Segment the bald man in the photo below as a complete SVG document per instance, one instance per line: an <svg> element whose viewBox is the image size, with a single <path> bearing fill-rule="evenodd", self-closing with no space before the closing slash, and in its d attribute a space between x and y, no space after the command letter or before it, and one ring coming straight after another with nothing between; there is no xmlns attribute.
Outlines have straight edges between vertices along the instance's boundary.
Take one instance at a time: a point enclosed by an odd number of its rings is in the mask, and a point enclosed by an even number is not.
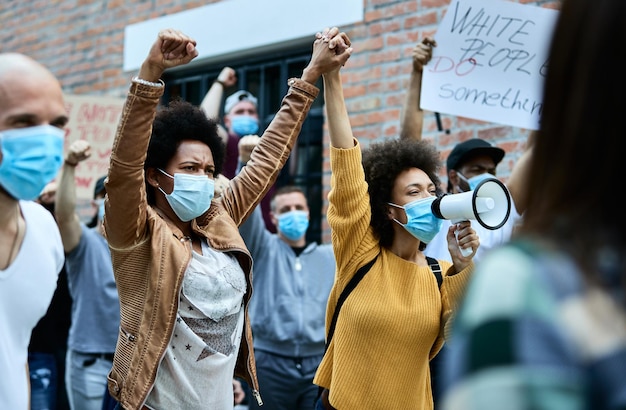
<svg viewBox="0 0 626 410"><path fill-rule="evenodd" d="M0 376L0 409L30 410L29 381L27 351L32 329L46 312L57 284L57 279L64 262L63 247L58 229L52 215L44 208L33 201L57 174L62 163L64 128L68 120L60 84L50 71L29 57L13 53L0 53Z"/></svg>

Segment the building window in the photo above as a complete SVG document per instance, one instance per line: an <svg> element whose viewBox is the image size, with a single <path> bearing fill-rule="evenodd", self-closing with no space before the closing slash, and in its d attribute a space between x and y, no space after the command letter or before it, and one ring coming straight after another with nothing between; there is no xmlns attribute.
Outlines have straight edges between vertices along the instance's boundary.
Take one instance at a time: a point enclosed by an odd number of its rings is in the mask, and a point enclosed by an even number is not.
<svg viewBox="0 0 626 410"><path fill-rule="evenodd" d="M260 121L260 133L262 133L279 109L281 101L288 89L287 80L292 77L300 77L304 68L310 60L310 46L257 59L234 60L223 61L218 65L212 64L178 72L168 73L164 78L166 87L162 102L166 103L179 97L194 104L199 105L209 88L224 66L230 66L237 72L238 86L225 90L224 98L239 89L246 89L258 98L258 110ZM288 161L280 174L276 183L277 187L288 185L298 185L306 194L310 209L310 224L307 233L307 241L321 241L323 192L322 182L323 144L323 100L321 92L313 105L303 125L301 133ZM321 90L322 84L321 79L317 85Z"/></svg>

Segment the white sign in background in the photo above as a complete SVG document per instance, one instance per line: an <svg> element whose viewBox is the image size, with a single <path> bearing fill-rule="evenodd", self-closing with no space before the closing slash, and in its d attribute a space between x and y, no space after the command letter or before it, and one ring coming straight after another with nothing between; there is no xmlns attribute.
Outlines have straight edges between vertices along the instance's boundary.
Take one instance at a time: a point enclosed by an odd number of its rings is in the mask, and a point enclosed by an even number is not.
<svg viewBox="0 0 626 410"><path fill-rule="evenodd" d="M77 199L92 199L94 187L97 180L108 173L111 152L115 135L125 99L99 96L73 95L65 95L65 101L69 119L65 141L65 154L71 143L77 140L86 140L91 145L91 157L77 165L75 175Z"/></svg>
<svg viewBox="0 0 626 410"><path fill-rule="evenodd" d="M424 70L421 94L421 107L428 110L529 129L538 129L542 105L543 84L548 64L548 52L558 11L539 7L500 0L453 0L438 28L435 38L437 45L433 51L433 57Z"/></svg>

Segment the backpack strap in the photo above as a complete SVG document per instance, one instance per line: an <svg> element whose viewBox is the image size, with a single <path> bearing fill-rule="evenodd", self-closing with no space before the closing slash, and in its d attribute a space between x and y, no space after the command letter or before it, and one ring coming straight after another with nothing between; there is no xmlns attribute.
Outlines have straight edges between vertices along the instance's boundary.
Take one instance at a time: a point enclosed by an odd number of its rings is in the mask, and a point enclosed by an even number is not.
<svg viewBox="0 0 626 410"><path fill-rule="evenodd" d="M343 303L344 303L348 296L374 264L378 257L378 253L371 261L359 268L355 274L343 290L338 299L337 303L331 322L326 343L326 349L327 349L333 336L340 309ZM427 256L426 258L430 268L436 278L439 290L440 289L443 281L442 272L440 265L436 259Z"/></svg>
<svg viewBox="0 0 626 410"><path fill-rule="evenodd" d="M442 271L440 265L437 260L431 257L426 256L426 259L432 271L436 278L438 284L438 288L440 289L443 281Z"/></svg>
<svg viewBox="0 0 626 410"><path fill-rule="evenodd" d="M326 343L326 348L327 350L333 336L339 312L342 305L348 296L365 275L371 268L375 262L378 257L378 253L371 261L359 268L355 274L350 280L346 287L343 290L338 299L334 313L332 318Z"/></svg>
<svg viewBox="0 0 626 410"><path fill-rule="evenodd" d="M343 290L338 299L334 313L331 322L326 343L325 350L327 350L333 336L340 309L346 299L351 292L371 268L378 257L378 253L371 261L359 268L355 274ZM426 257L428 263L437 280L438 286L440 288L443 280L441 268L437 260L430 257ZM318 388L318 393L315 402L319 400L324 390L320 385Z"/></svg>
<svg viewBox="0 0 626 410"><path fill-rule="evenodd" d="M378 257L378 253L371 261L359 268L355 274L350 280L339 296L331 322L325 347L325 351L327 351L333 336L340 309L342 305L348 296L365 275L372 267ZM317 396L315 400L315 404L321 398L322 394L325 389L321 386L319 386Z"/></svg>

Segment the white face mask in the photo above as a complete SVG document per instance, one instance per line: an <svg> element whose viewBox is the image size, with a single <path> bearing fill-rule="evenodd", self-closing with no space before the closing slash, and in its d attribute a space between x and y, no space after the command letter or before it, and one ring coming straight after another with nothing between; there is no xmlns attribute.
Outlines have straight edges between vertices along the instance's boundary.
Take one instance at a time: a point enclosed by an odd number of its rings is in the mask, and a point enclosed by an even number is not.
<svg viewBox="0 0 626 410"><path fill-rule="evenodd" d="M187 222L198 217L204 213L210 208L211 202L214 196L214 181L205 175L193 175L177 173L173 176L160 169L157 169L170 178L174 179L174 188L171 194L166 194L159 186L158 188L165 196L173 211L183 222Z"/></svg>

